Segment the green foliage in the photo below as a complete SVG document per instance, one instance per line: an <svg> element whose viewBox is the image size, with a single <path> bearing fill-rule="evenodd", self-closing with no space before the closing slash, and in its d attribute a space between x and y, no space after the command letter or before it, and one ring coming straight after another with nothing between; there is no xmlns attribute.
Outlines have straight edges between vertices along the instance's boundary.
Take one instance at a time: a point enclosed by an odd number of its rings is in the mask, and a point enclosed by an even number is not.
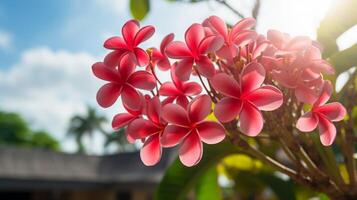
<svg viewBox="0 0 357 200"><path fill-rule="evenodd" d="M357 23L357 12L356 14L357 0L340 0L336 1L334 5L330 7L330 9L327 14L325 18L321 21L320 26L317 31L318 41L322 43L324 47L324 57L328 57L332 55L338 51L338 48L336 43L336 39L342 34Z"/></svg>
<svg viewBox="0 0 357 200"><path fill-rule="evenodd" d="M144 19L150 10L150 0L130 0L130 10L132 15L135 19L140 20Z"/></svg>
<svg viewBox="0 0 357 200"><path fill-rule="evenodd" d="M14 113L0 112L0 144L21 145L23 146L26 145L29 139L29 135L30 131L28 126L26 122L17 114Z"/></svg>
<svg viewBox="0 0 357 200"><path fill-rule="evenodd" d="M58 141L52 137L51 138L50 134L44 131L37 131L32 134L31 145L31 146L44 148L45 149L49 149L57 151L61 150L60 149L60 145Z"/></svg>
<svg viewBox="0 0 357 200"><path fill-rule="evenodd" d="M155 200L166 200L168 199L173 200L177 200L184 199L187 195L191 188L195 186L200 178L204 174L223 158L228 155L239 152L238 148L227 142L223 142L216 145L204 145L204 154L202 159L198 165L193 167L186 167L182 165L179 159L176 159L166 172L166 173L157 190L155 196Z"/></svg>
<svg viewBox="0 0 357 200"><path fill-rule="evenodd" d="M15 113L0 112L0 144L13 145L19 146L34 147L46 149L56 150L56 151L60 150L59 142L48 133L43 131L34 131L30 129L28 125L22 117Z"/></svg>
<svg viewBox="0 0 357 200"><path fill-rule="evenodd" d="M338 75L343 72L347 71L348 69L352 67L357 66L357 59L355 59L355 58L357 54L357 44L356 44L348 48L333 55L328 59L330 63L334 66L336 71L336 75Z"/></svg>
<svg viewBox="0 0 357 200"><path fill-rule="evenodd" d="M218 200L222 199L221 189L218 183L218 175L216 167L214 166L209 169L199 180L196 187L196 199L199 200Z"/></svg>

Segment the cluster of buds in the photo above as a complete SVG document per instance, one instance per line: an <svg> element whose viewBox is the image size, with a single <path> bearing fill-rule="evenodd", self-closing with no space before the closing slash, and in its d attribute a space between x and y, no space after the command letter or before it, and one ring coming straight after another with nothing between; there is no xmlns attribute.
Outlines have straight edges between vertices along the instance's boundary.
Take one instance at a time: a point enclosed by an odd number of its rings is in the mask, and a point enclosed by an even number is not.
<svg viewBox="0 0 357 200"><path fill-rule="evenodd" d="M200 162L203 152L202 143L215 144L221 142L226 137L226 126L233 123L238 126L241 133L251 137L257 136L263 131L264 120L262 111L273 111L282 106L287 99L310 105L311 109L301 116L296 122L296 128L303 132L310 132L318 127L322 144L327 146L332 144L336 135L336 129L332 122L342 120L346 113L345 108L339 103L326 103L332 94L332 84L323 78L324 74L334 74L334 68L321 58L321 48L318 43L306 37L293 37L275 30L268 31L267 36L261 35L254 30L255 22L254 18L247 18L230 27L218 16L212 16L200 23L193 23L185 32L185 42L174 40L174 34L169 34L163 39L159 49L155 48L144 50L138 46L151 37L155 31L153 26L140 27L138 21L132 20L125 23L122 29L122 37L112 37L105 41L104 47L112 51L100 62L96 63L91 67L95 76L108 82L100 88L97 94L97 100L100 106L106 108L112 106L121 96L121 103L126 112L115 115L112 122L113 129L126 128L126 136L129 142L142 141L143 145L140 153L143 163L149 166L154 165L160 160L163 148L169 148L179 145L179 158L185 166L193 166ZM166 71L173 81L162 83L157 75L157 70ZM207 120L212 111L217 120ZM197 82L192 81L193 76L197 77Z"/></svg>

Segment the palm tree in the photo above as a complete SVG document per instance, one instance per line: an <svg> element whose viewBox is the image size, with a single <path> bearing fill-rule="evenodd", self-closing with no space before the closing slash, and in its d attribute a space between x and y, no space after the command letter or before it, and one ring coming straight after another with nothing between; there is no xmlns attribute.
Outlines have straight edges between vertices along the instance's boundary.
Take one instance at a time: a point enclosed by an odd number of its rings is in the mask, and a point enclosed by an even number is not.
<svg viewBox="0 0 357 200"><path fill-rule="evenodd" d="M103 133L104 133L103 129L102 128L102 123L106 122L108 120L103 116L99 116L94 108L87 106L87 111L86 115L76 115L71 118L68 130L67 132L68 136L73 137L75 138L78 148L77 152L86 152L86 150L83 144L83 137L87 135L92 138L95 131L99 131Z"/></svg>
<svg viewBox="0 0 357 200"><path fill-rule="evenodd" d="M108 148L111 144L115 144L118 152L124 152L133 151L137 150L137 146L136 148L135 144L128 143L125 134L125 129L123 128L116 131L109 133L106 134L106 139L104 145L105 149L108 150Z"/></svg>

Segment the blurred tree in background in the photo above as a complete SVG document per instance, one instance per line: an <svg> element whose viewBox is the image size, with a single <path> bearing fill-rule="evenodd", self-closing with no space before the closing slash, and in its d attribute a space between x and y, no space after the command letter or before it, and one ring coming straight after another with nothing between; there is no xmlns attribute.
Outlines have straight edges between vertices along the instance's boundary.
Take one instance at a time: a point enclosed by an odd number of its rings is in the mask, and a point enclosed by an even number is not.
<svg viewBox="0 0 357 200"><path fill-rule="evenodd" d="M82 115L76 115L72 117L70 121L69 126L67 133L68 136L75 139L77 146L77 152L84 153L88 150L83 143L83 138L87 136L90 138L91 142L93 142L93 135L98 133L102 134L105 138L104 148L107 152L110 146L114 146L117 150L117 152L122 152L133 151L137 150L136 146L127 142L124 128L117 131L106 131L102 126L108 121L105 117L98 114L95 108L87 106L87 110L86 114Z"/></svg>
<svg viewBox="0 0 357 200"><path fill-rule="evenodd" d="M107 151L112 144L116 149L117 152L129 152L133 151L138 150L136 146L134 144L128 143L125 133L125 129L119 129L121 130L110 132L105 134L105 140L104 147Z"/></svg>
<svg viewBox="0 0 357 200"><path fill-rule="evenodd" d="M77 150L78 152L85 153L86 149L83 143L83 139L85 136L89 136L93 141L93 135L95 131L103 132L103 128L102 127L103 123L107 121L107 119L103 116L98 115L98 114L95 109L89 106L87 108L87 113L84 115L76 115L71 118L69 125L68 131L67 133L69 137L74 137L77 144L78 149Z"/></svg>
<svg viewBox="0 0 357 200"><path fill-rule="evenodd" d="M58 151L60 150L60 146L59 142L48 133L44 131L35 131L30 129L26 121L19 115L15 113L11 113L5 112L0 111L0 145L11 145L27 147L33 147L53 150Z"/></svg>

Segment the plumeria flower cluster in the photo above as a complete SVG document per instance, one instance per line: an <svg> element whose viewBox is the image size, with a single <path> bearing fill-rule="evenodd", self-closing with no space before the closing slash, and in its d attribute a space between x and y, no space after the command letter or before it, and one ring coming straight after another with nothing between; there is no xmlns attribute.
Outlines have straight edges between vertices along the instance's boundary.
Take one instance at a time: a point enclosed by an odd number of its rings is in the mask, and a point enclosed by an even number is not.
<svg viewBox="0 0 357 200"><path fill-rule="evenodd" d="M139 45L151 37L156 29L152 26L141 27L137 21L131 20L125 23L122 29L122 36L111 37L104 42L104 47L111 50L102 62L96 63L91 67L95 76L107 82L98 90L97 97L98 104L105 108L113 106L121 96L122 112L113 117L112 125L114 129L125 128L128 142L142 141L143 145L140 154L144 164L150 166L159 162L164 148L179 146L179 158L184 165L191 166L198 164L202 157L203 143L214 144L224 141L228 125L237 126L242 134L253 137L258 135L263 131L265 119L262 112L276 110L284 105L284 99L292 99L302 104L311 104L311 110L302 115L296 123L297 129L303 132L309 132L319 127L322 145L332 145L336 135L336 129L332 122L341 121L347 112L340 103L326 103L332 93L331 83L323 79L323 74L334 74L334 68L322 58L320 46L314 41L306 37L293 37L275 30L270 30L266 37L252 29L255 25L255 18L245 18L232 26L228 26L223 20L216 16L212 16L200 23L194 23L187 30L184 36L184 41L175 41L172 33L164 37L159 48L142 49ZM167 82L161 82L158 75L159 70L172 80ZM208 118L213 113L216 119Z"/></svg>

